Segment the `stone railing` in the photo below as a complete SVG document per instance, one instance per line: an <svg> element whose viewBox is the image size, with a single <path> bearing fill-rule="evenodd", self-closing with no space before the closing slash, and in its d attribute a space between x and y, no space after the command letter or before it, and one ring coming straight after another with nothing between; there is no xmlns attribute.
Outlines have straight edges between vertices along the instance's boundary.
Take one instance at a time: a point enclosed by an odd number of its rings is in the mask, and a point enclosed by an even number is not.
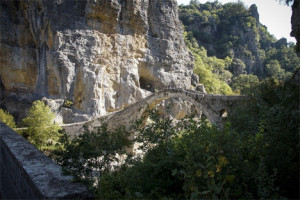
<svg viewBox="0 0 300 200"><path fill-rule="evenodd" d="M1 178L0 191L0 199L93 199L92 195L88 190L86 186L72 182L73 177L69 176L63 176L62 173L61 167L59 166L28 142L21 136L5 125L4 123L0 122L0 164L1 162L0 171Z"/></svg>

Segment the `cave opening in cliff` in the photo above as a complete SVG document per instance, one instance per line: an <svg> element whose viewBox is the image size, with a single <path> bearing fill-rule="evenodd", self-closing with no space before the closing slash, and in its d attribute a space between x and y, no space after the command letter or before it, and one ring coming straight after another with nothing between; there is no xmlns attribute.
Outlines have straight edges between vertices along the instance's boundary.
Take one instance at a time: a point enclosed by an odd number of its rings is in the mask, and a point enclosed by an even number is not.
<svg viewBox="0 0 300 200"><path fill-rule="evenodd" d="M141 88L151 92L154 92L154 88L155 89L153 85L152 81L144 77L140 77L139 82L140 82L140 86Z"/></svg>

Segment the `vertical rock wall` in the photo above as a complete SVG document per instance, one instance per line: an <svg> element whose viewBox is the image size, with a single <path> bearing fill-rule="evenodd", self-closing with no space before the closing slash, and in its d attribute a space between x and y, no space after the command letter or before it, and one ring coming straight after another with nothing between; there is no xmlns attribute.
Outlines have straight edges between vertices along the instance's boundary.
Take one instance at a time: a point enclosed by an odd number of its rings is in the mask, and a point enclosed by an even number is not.
<svg viewBox="0 0 300 200"><path fill-rule="evenodd" d="M145 97L155 90L170 86L190 89L193 64L193 56L186 50L183 39L183 29L178 17L177 5L176 0L88 0L84 1L56 0L25 0L21 1L3 0L0 5L1 23L0 69L1 103L10 111L6 98L13 95L19 101L26 99L30 101L44 97L48 99L49 104L56 108L56 112L62 116L65 123L79 121L102 115L119 109ZM63 108L61 99L70 100L74 103L72 108Z"/></svg>
<svg viewBox="0 0 300 200"><path fill-rule="evenodd" d="M294 0L294 2L292 8L292 12L291 23L292 27L291 36L295 38L297 42L296 46L296 50L299 58L300 56L300 0Z"/></svg>

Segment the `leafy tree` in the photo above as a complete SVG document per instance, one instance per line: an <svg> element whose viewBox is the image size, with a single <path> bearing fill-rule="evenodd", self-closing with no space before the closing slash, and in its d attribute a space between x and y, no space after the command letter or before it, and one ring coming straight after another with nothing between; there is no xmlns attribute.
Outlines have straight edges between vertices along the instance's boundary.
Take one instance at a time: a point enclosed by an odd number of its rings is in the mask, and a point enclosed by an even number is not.
<svg viewBox="0 0 300 200"><path fill-rule="evenodd" d="M254 135L262 141L264 156L265 163L267 171L276 171L277 175L276 174L275 182L282 196L294 199L299 199L299 121L299 86L294 84L290 81L285 82L270 78L262 81L258 86L254 88L249 100L239 107L234 110L230 115L230 120L234 129L241 134Z"/></svg>
<svg viewBox="0 0 300 200"><path fill-rule="evenodd" d="M267 64L266 65L266 69L268 76L278 79L284 79L285 77L285 72L281 67L280 63L276 60L272 60Z"/></svg>
<svg viewBox="0 0 300 200"><path fill-rule="evenodd" d="M259 80L257 76L250 74L242 74L234 78L233 79L230 85L234 91L235 92L239 94L247 94L251 93L252 88L257 86L259 84Z"/></svg>
<svg viewBox="0 0 300 200"><path fill-rule="evenodd" d="M113 130L108 130L107 124L105 124L95 130L89 131L86 127L83 134L72 139L70 139L65 133L60 139L62 146L54 151L53 156L57 163L63 166L66 173L74 175L76 179L87 183L93 186L99 178L100 180L104 174L109 173L113 169L117 171L124 161L127 157L124 157L126 148L130 147L133 143L129 140L130 132L126 131L124 127L118 127Z"/></svg>
<svg viewBox="0 0 300 200"><path fill-rule="evenodd" d="M280 66L280 68L284 69L284 71L290 72L292 73L296 71L296 70L300 68L300 61L296 54L294 50L294 46L296 45L290 44L290 46L284 45L279 46L279 48L272 48L267 51L267 56L265 60L265 64L269 64L272 60L276 60L279 62Z"/></svg>
<svg viewBox="0 0 300 200"><path fill-rule="evenodd" d="M224 59L219 59L215 57L211 57L207 56L207 51L203 48L197 48L198 46L197 42L190 31L189 33L185 33L185 41L189 49L194 55L195 59L195 63L194 72L198 75L200 83L204 84L207 92L211 93L232 94L232 91L230 87L227 83L231 78L232 74L227 70L228 66L231 64L232 60L228 57Z"/></svg>
<svg viewBox="0 0 300 200"><path fill-rule="evenodd" d="M24 133L24 135L30 143L34 144L38 149L42 150L46 150L52 147L57 143L60 134L59 133L60 127L56 124L54 122L55 115L54 114L49 107L43 102L39 100L34 102L29 112L29 115L24 119L23 120L24 125L28 127L27 128Z"/></svg>
<svg viewBox="0 0 300 200"><path fill-rule="evenodd" d="M199 5L200 4L199 0L190 0L190 3L188 4L193 5Z"/></svg>
<svg viewBox="0 0 300 200"><path fill-rule="evenodd" d="M14 129L16 128L16 125L14 121L14 117L8 112L4 110L0 109L0 121L1 121L11 128Z"/></svg>

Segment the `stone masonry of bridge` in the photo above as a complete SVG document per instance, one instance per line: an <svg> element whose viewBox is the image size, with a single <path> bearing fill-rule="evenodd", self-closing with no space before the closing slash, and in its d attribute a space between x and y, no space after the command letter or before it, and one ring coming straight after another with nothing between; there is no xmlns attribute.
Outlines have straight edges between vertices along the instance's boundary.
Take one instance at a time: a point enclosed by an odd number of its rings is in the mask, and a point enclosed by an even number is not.
<svg viewBox="0 0 300 200"><path fill-rule="evenodd" d="M69 176L63 176L61 168L49 158L27 141L20 135L1 122L0 123L0 175L1 179L0 184L0 199L93 199L92 193L88 191L87 187L81 184L72 182L73 177Z"/></svg>
<svg viewBox="0 0 300 200"><path fill-rule="evenodd" d="M148 109L151 109L164 100L171 98L179 98L183 100L191 102L197 110L202 112L207 118L210 122L219 126L221 125L222 119L222 114L224 111L228 111L234 106L241 101L246 100L246 96L237 96L217 95L213 95L204 93L200 93L196 91L192 90L176 89L170 89L168 88L155 93L135 103L130 105L124 109L120 111L114 112L96 119L91 120L86 122L76 123L63 125L63 127L69 135L77 135L84 132L84 125L91 129L101 126L101 124L106 123L108 124L108 128L112 128L118 126L122 126L129 127L132 122L142 117L146 113Z"/></svg>

